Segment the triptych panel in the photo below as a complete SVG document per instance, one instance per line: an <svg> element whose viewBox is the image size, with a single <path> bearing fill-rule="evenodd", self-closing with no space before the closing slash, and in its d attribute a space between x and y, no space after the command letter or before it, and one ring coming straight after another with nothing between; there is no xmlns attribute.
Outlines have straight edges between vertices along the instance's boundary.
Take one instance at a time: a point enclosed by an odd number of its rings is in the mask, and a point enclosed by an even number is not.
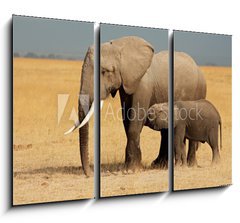
<svg viewBox="0 0 240 223"><path fill-rule="evenodd" d="M216 187L231 184L231 175L232 171L231 167L232 147L231 141L232 135L231 131L232 127L231 123L232 117L231 113L232 107L231 60L231 36L190 32L174 31L174 38L174 118L178 120L174 123L175 131L174 141L176 148L175 160L174 177L174 190ZM181 168L182 165L190 168Z"/></svg>
<svg viewBox="0 0 240 223"><path fill-rule="evenodd" d="M100 35L101 42L100 59L100 99L105 101L101 114L101 180L101 197L159 192L168 191L168 173L167 169L159 171L157 167L160 163L160 158L165 159L165 165L167 165L168 142L168 135L164 132L164 140L160 131L153 131L145 126L147 112L152 105L158 102L168 101L168 30L123 26L102 24ZM162 142L162 146L161 150L165 152L165 156L159 156L160 146L160 142ZM158 72L162 68L162 73Z"/></svg>
<svg viewBox="0 0 240 223"><path fill-rule="evenodd" d="M14 53L13 64L13 205L93 198L94 196L94 181L93 177L86 178L80 165L80 159L78 131L64 136L65 131L71 127L75 121L84 119L83 114L88 111L93 97L93 47L90 51L88 47L93 45L93 23L14 16L13 21L13 49ZM94 150L94 126L92 118L83 128L82 135L88 135L88 139L80 141L81 149L89 150L89 161L87 161L88 151L82 151L81 156L89 166L91 170L85 169L89 172L93 172ZM88 76L88 86L80 86Z"/></svg>
<svg viewBox="0 0 240 223"><path fill-rule="evenodd" d="M94 189L99 192L100 197L107 197L164 192L171 190L182 190L227 185L231 184L231 36L177 31L173 32L173 48L169 50L169 31L164 29L124 26L120 25L100 24L100 38L99 53L94 52L94 23L18 16L13 16L13 205L95 198ZM100 116L94 115L94 105L96 100L101 104ZM99 69L94 68L95 60L99 60ZM170 149L169 134L174 133ZM94 158L94 152L99 155L99 159ZM173 173L171 169L169 159L173 164ZM173 99L168 95L173 90ZM99 81L94 83L95 74ZM99 175L99 180L93 178ZM94 94L99 97L94 99ZM97 166L96 159L100 162Z"/></svg>

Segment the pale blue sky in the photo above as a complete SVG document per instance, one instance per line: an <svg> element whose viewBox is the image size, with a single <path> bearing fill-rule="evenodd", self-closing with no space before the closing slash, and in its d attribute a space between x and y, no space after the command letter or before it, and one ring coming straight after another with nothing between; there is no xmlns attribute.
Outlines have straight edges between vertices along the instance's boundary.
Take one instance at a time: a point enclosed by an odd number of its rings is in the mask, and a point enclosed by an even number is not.
<svg viewBox="0 0 240 223"><path fill-rule="evenodd" d="M93 34L94 24L89 22L72 21L64 20L39 18L20 16L13 16L13 51L24 55L29 52L32 52L41 55L55 54L67 58L83 59L88 47L93 44ZM231 37L232 36L179 31L174 31L174 50L179 51L183 51L191 55L199 65L210 65L231 66ZM143 38L152 44L156 52L168 49L168 30L164 29L149 28L126 26L105 24L101 24L101 42L104 42L125 36L132 35L138 36Z"/></svg>
<svg viewBox="0 0 240 223"><path fill-rule="evenodd" d="M83 59L88 47L93 44L94 36L93 38L94 27L94 23L84 22L63 20L51 19L28 17L20 16L13 16L13 51L18 52L22 54L26 54L28 52L33 52L39 55L43 54L47 55L51 53L61 55L66 58L70 57L78 59Z"/></svg>
<svg viewBox="0 0 240 223"><path fill-rule="evenodd" d="M182 51L187 53L191 55L199 65L210 65L227 66L231 66L231 61L232 61L231 57L232 53L231 44L232 44L230 35L209 34L203 33L192 32L178 31L174 31L174 50L178 51Z"/></svg>

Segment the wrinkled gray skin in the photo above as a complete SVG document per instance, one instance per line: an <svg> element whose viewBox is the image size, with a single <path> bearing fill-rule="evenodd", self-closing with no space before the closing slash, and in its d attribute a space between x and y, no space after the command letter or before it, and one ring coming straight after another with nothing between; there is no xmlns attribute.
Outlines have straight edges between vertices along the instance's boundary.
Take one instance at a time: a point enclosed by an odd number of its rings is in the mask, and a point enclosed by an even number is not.
<svg viewBox="0 0 240 223"><path fill-rule="evenodd" d="M221 118L219 113L215 107L209 101L202 99L203 100L191 101L178 101L174 103L174 114L173 118L174 124L174 139L175 161L175 165L179 165L182 163L184 167L187 163L185 148L185 140L187 139L197 141L204 143L207 142L210 146L212 150L212 162L217 163L220 159L218 143L218 128L220 125L220 131L221 145L222 143ZM155 130L159 131L164 128L168 128L168 117L169 113L168 107L168 103L161 104L156 104L150 107L148 111L148 115L146 125Z"/></svg>
<svg viewBox="0 0 240 223"><path fill-rule="evenodd" d="M94 52L93 47L89 47L87 54L86 54L82 68L81 83L80 92L80 96L83 95L89 95L89 100L87 101L79 100L78 103L78 112L79 122L81 123L87 114L85 114L90 108L94 98L94 90L93 92L94 86L93 88L94 82ZM86 176L90 176L92 172L91 171L89 164L89 151L88 147L89 127L89 123L86 123L83 127L79 129L79 140L81 159L83 170Z"/></svg>
<svg viewBox="0 0 240 223"><path fill-rule="evenodd" d="M101 45L100 66L100 96L103 101L111 94L113 98L118 90L119 92L123 109L123 115L128 113L129 108L136 109L136 117L126 117L123 122L127 139L125 162L127 168L134 168L140 166L141 161L140 138L140 134L145 123L147 110L151 105L168 101L168 66L169 57L168 52L164 51L154 55L154 50L152 46L142 38L130 36L106 42ZM175 76L175 87L174 94L176 100L193 100L205 98L206 94L206 83L203 75L196 64L191 57L184 53L176 52L174 60ZM91 52L90 49L86 56L82 71L81 92L87 93L90 89L91 101L93 90L93 60L90 60L91 63L86 64L88 56ZM168 154L168 135L167 130L162 130L161 133L162 140L158 157L153 161L153 165L159 165L163 168L167 168ZM88 175L89 171L88 150L87 139L88 125L80 129L80 148L83 167L85 174ZM193 151L190 161L195 163L195 146L194 142L190 141L191 152ZM79 120L82 121L85 115L81 110L81 105L79 105ZM139 106L141 110L137 110Z"/></svg>

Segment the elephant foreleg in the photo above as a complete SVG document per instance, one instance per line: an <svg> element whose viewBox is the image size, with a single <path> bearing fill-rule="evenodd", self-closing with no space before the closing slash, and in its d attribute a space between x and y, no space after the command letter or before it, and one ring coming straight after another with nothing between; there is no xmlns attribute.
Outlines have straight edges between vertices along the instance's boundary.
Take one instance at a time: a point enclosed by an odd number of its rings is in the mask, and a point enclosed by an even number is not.
<svg viewBox="0 0 240 223"><path fill-rule="evenodd" d="M138 114L132 111L136 111L135 108L135 106L128 111L131 111L131 114L129 118L129 122L127 134L127 140L126 151L125 162L127 169L135 169L140 167L141 165L141 161L142 155L141 157L140 142L140 135L145 119L139 118L138 119ZM129 112L128 115L129 117ZM134 118L133 116L134 113Z"/></svg>
<svg viewBox="0 0 240 223"><path fill-rule="evenodd" d="M161 143L158 157L152 162L152 166L155 167L155 166L159 167L163 169L167 169L168 167L168 129L162 129L160 135L161 133Z"/></svg>
<svg viewBox="0 0 240 223"><path fill-rule="evenodd" d="M141 161L142 155L141 157L140 142L140 133L141 129L140 126L136 126L136 128L133 127L129 129L128 133L128 137L125 156L125 162L127 169L133 169L137 168L141 166Z"/></svg>
<svg viewBox="0 0 240 223"><path fill-rule="evenodd" d="M150 96L146 95L142 96L141 92L137 92L132 98L132 104L131 108L127 109L126 116L126 124L125 130L127 130L127 140L126 153L125 162L127 169L133 169L137 168L141 166L141 161L142 157L140 147L140 134L144 125L147 113L147 111L149 107Z"/></svg>

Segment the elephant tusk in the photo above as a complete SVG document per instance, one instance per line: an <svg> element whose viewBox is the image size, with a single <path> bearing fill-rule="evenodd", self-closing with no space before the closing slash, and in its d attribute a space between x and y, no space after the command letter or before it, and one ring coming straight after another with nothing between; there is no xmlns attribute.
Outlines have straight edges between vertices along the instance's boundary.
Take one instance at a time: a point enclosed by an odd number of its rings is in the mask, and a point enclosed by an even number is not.
<svg viewBox="0 0 240 223"><path fill-rule="evenodd" d="M80 128L84 126L90 119L94 112L94 102L93 102L89 111L87 115L82 122L77 128ZM103 104L104 101L102 99L100 103L100 108L102 108Z"/></svg>
<svg viewBox="0 0 240 223"><path fill-rule="evenodd" d="M89 120L91 117L94 111L94 102L93 102L90 109L88 113L85 117L81 123L78 121L75 123L73 127L68 130L68 131L63 134L66 135L74 131L75 129L83 127Z"/></svg>
<svg viewBox="0 0 240 223"><path fill-rule="evenodd" d="M105 100L101 100L100 103L100 109L102 109L104 101Z"/></svg>
<svg viewBox="0 0 240 223"><path fill-rule="evenodd" d="M78 121L74 124L75 125L63 134L66 135L72 132L80 125L79 121Z"/></svg>
<svg viewBox="0 0 240 223"><path fill-rule="evenodd" d="M85 117L83 121L81 123L77 128L81 128L82 127L89 121L91 117L94 112L94 102L93 102L88 113Z"/></svg>
<svg viewBox="0 0 240 223"><path fill-rule="evenodd" d="M94 112L94 102L93 102L90 109L88 113L85 117L83 121L80 124L78 120L74 125L74 126L64 133L64 135L66 135L74 131L75 129L83 127L90 119ZM101 100L100 105L100 109L102 109L103 103L105 101Z"/></svg>

